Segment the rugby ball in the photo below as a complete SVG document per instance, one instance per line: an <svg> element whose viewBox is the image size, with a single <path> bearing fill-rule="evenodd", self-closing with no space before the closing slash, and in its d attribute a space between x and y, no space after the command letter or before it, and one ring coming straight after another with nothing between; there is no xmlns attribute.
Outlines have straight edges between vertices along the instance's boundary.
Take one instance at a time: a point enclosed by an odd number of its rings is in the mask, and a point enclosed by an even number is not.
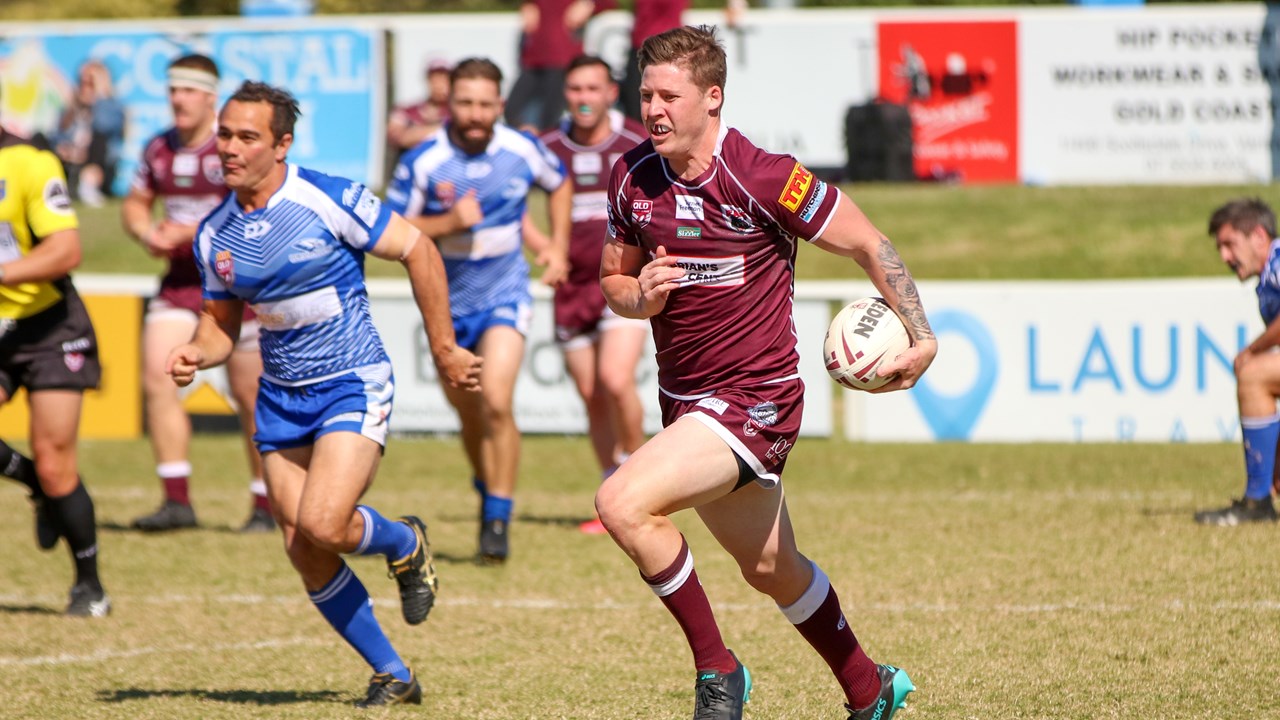
<svg viewBox="0 0 1280 720"><path fill-rule="evenodd" d="M833 380L850 389L861 390L874 390L887 384L894 376L882 377L875 372L883 363L891 361L911 346L910 337L896 313L880 297L866 297L848 304L838 312L830 324L824 342L824 363Z"/></svg>

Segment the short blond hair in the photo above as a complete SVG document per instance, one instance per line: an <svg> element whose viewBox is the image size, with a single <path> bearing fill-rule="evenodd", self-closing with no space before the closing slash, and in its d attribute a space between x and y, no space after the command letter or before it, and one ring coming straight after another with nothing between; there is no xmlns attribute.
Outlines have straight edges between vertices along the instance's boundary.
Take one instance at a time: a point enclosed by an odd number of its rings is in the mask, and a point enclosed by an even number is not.
<svg viewBox="0 0 1280 720"><path fill-rule="evenodd" d="M637 62L641 73L649 66L671 64L686 70L697 87L704 92L712 87L724 88L727 76L727 65L724 47L716 35L715 26L696 26L682 26L647 38L639 49Z"/></svg>

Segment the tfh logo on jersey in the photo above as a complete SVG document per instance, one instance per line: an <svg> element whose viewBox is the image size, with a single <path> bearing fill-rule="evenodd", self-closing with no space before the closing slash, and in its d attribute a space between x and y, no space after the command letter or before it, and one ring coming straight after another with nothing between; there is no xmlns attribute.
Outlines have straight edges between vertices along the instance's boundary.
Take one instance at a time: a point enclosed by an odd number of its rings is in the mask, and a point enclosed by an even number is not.
<svg viewBox="0 0 1280 720"><path fill-rule="evenodd" d="M230 285L234 283L235 274L234 271L234 262L230 250L224 250L216 253L214 267L216 274L222 279L225 284Z"/></svg>
<svg viewBox="0 0 1280 720"><path fill-rule="evenodd" d="M632 206L632 218L634 223L640 227L647 226L652 219L653 202L649 200L634 200Z"/></svg>
<svg viewBox="0 0 1280 720"><path fill-rule="evenodd" d="M790 176L779 198L780 203L794 214L798 212L800 204L808 192L814 178L813 174L797 161L794 166Z"/></svg>

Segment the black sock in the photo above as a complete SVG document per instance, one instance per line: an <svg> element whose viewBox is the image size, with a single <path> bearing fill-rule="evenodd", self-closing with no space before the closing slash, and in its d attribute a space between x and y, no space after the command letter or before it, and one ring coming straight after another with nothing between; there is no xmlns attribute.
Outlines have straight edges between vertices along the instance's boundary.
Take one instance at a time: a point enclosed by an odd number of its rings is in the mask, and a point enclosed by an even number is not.
<svg viewBox="0 0 1280 720"><path fill-rule="evenodd" d="M48 499L53 509L54 516L61 524L62 530L74 558L76 573L76 584L87 584L96 589L101 587L98 575L95 515L93 501L81 481L72 493L64 497Z"/></svg>
<svg viewBox="0 0 1280 720"><path fill-rule="evenodd" d="M0 440L0 475L10 478L28 487L32 497L40 498L45 495L40 487L32 460L15 451L2 440Z"/></svg>

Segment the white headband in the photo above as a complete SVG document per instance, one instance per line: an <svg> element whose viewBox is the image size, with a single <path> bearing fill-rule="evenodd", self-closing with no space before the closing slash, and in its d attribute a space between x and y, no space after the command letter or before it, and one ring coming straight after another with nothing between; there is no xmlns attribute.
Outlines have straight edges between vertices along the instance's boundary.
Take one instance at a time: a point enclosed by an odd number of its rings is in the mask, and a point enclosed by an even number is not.
<svg viewBox="0 0 1280 720"><path fill-rule="evenodd" d="M168 70L168 85L172 88L190 88L216 94L218 81L216 76L206 71L193 68L175 67Z"/></svg>

